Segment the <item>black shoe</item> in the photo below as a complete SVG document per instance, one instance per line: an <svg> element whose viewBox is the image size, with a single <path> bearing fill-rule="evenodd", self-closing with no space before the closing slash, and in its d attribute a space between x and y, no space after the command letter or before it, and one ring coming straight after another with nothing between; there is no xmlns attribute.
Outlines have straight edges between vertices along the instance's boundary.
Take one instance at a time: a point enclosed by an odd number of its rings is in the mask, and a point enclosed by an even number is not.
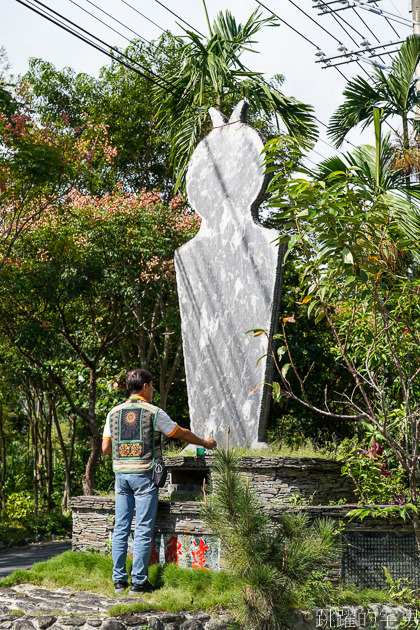
<svg viewBox="0 0 420 630"><path fill-rule="evenodd" d="M123 593L126 588L128 588L129 584L128 582L126 582L118 581L114 583L114 591L116 594L121 593Z"/></svg>
<svg viewBox="0 0 420 630"><path fill-rule="evenodd" d="M132 582L129 594L150 593L154 592L154 591L158 590L157 588L152 585L149 581L147 581L141 585L133 583Z"/></svg>

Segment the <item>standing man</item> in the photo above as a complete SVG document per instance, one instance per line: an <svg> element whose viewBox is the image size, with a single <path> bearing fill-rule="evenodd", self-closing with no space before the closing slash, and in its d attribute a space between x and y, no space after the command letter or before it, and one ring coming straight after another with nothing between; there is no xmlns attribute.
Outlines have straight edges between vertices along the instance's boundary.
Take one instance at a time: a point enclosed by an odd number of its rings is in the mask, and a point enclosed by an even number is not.
<svg viewBox="0 0 420 630"><path fill-rule="evenodd" d="M158 500L158 487L153 483L152 476L154 460L162 457L162 434L213 450L217 445L216 440L205 440L186 429L181 428L161 409L151 404L153 396L153 377L147 370L135 369L127 373L126 386L129 398L126 402L116 406L108 413L103 434L102 451L111 455L113 460L113 469L116 474L115 489L115 523L112 548L113 566L113 577L115 593L122 593L128 586L126 564L128 541L135 506L136 512L132 574L130 593L149 593L156 590L147 579Z"/></svg>

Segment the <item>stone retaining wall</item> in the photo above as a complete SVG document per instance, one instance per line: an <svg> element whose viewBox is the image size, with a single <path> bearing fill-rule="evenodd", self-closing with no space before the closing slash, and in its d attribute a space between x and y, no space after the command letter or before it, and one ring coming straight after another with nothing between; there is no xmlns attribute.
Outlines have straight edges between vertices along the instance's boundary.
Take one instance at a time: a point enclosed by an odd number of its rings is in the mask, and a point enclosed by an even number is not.
<svg viewBox="0 0 420 630"><path fill-rule="evenodd" d="M73 550L85 550L90 547L106 553L108 541L111 541L114 524L114 497L82 496L71 498L69 505L72 511L73 519L73 529L72 542ZM370 518L350 520L347 515L350 510L359 506L353 505L327 506L300 506L279 505L266 507L274 524L287 511L291 510L306 513L311 521L324 517L328 517L338 521L344 521L346 531L398 531L412 532L411 523L399 517L391 518ZM170 535L185 535L205 538L212 535L200 517L201 504L197 502L186 502L159 501L155 530L155 534ZM134 518L131 530L134 530Z"/></svg>
<svg viewBox="0 0 420 630"><path fill-rule="evenodd" d="M417 557L411 523L400 518L368 518L351 520L346 514L358 505L327 505L328 502L353 493L350 480L340 477L340 462L308 458L256 457L245 457L240 460L240 469L250 480L275 526L286 510L303 511L311 521L327 517L344 524L343 537L343 556L330 568L330 580L350 582L359 586L381 588L385 586L383 566L387 566L394 578L409 577L416 587L420 588L420 562L414 561ZM224 567L219 541L208 529L200 517L200 501L160 500L151 559L151 563L176 562L179 566L216 570ZM110 550L114 525L114 501L112 497L75 497L69 502L73 513L73 550L86 550L92 548L104 553ZM214 463L214 457L177 457L166 460L171 473L167 491L175 488L177 493L199 491L204 477L208 482ZM293 493L306 498L313 496L315 505L294 506L289 502ZM132 548L133 537L132 533L129 540L129 552Z"/></svg>
<svg viewBox="0 0 420 630"><path fill-rule="evenodd" d="M251 456L241 458L239 462L239 469L250 479L250 484L256 488L261 501L269 504L288 503L293 495L297 495L314 505L327 505L345 499L350 503L355 500L354 484L350 478L341 476L341 462L329 459L313 458ZM167 495L175 499L179 494L179 486L188 488L191 493L196 485L198 497L204 476L208 483L211 479L211 471L215 464L214 456L205 456L201 457L169 457L164 459L169 471L168 483L163 490L162 496ZM174 488L178 493L175 497L172 493Z"/></svg>
<svg viewBox="0 0 420 630"><path fill-rule="evenodd" d="M197 502L183 502L159 501L151 563L175 562L181 567L203 568L215 570L223 567L223 559L218 539L212 535L200 517L201 504ZM109 552L114 524L114 499L109 497L73 497L70 503L73 515L73 528L72 547L74 551L85 551L92 548L104 553ZM343 538L350 534L368 532L389 533L398 532L399 536L412 531L410 523L400 518L366 518L362 521L358 520L351 521L347 515L349 511L355 505L331 506L302 506L279 505L266 507L274 526L284 513L291 510L305 513L309 518L310 522L327 517L344 524ZM340 559L336 564L329 566L329 578L334 582L340 582L342 566ZM128 543L131 551L132 535ZM131 531L134 532L134 518Z"/></svg>

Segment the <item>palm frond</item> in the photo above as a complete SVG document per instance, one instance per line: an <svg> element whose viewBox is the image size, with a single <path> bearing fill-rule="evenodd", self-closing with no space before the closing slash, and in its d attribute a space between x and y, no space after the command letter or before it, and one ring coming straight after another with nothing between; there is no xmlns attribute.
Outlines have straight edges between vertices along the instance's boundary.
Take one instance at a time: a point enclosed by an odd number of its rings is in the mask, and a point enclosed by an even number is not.
<svg viewBox="0 0 420 630"><path fill-rule="evenodd" d="M194 148L208 130L206 117L203 112L212 106L222 109L226 100L230 103L246 98L255 111L267 118L277 116L282 119L289 132L306 148L312 147L317 137L317 127L312 108L290 97L285 96L275 87L266 83L261 73L249 71L240 61L241 53L253 44L255 35L266 25L275 25L274 18L263 18L256 9L244 24L237 23L233 15L228 11L218 14L208 37L205 41L195 33L185 30L184 35L176 40L182 49L180 68L164 77L170 84L170 89L164 84L155 88L158 126L166 128L171 144L171 161L177 174L177 187L181 183Z"/></svg>
<svg viewBox="0 0 420 630"><path fill-rule="evenodd" d="M344 97L344 102L332 116L329 127L328 134L337 147L340 147L349 131L361 123L362 130L371 124L373 120L373 108L377 107L383 110L382 116L384 120L393 114L406 119L407 115L420 101L416 91L414 78L416 69L420 61L420 35L412 35L406 39L392 62L390 71L386 74L383 70L376 68L369 80L359 76L349 81L343 93Z"/></svg>

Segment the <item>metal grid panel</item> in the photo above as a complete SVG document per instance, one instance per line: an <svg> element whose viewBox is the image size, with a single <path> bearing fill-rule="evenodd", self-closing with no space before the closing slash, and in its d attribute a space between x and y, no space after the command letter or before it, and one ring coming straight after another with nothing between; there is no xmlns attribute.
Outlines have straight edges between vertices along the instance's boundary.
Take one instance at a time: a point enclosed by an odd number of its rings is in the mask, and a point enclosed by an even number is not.
<svg viewBox="0 0 420 630"><path fill-rule="evenodd" d="M345 546L342 562L342 570L343 582L353 584L359 587L365 587L382 589L387 587L383 567L387 568L394 579L402 578L410 580L416 588L420 588L420 563L417 552L414 534L405 532L401 533L388 531L370 532L345 531L343 534Z"/></svg>

